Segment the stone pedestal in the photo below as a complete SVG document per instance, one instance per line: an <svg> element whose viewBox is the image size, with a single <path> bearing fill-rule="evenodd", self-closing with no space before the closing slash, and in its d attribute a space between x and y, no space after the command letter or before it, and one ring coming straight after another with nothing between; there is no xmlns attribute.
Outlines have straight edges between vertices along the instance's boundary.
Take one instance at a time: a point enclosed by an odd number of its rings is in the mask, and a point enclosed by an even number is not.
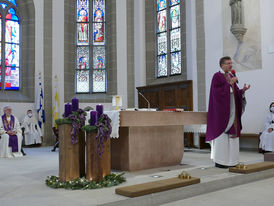
<svg viewBox="0 0 274 206"><path fill-rule="evenodd" d="M230 27L232 28L230 29L232 33L239 42L243 42L243 38L247 30L248 29L244 28L242 24L234 24Z"/></svg>
<svg viewBox="0 0 274 206"><path fill-rule="evenodd" d="M163 167L167 166L180 165L184 152L184 125L206 124L207 118L207 112L178 112L156 111L120 111L120 118L119 139L111 138L111 165L112 169L131 171Z"/></svg>
<svg viewBox="0 0 274 206"><path fill-rule="evenodd" d="M139 127L133 126L135 127L120 127L119 132L119 139L114 139L116 138L111 139L111 154L112 152L111 163L112 169L122 170L129 171L133 171L154 168L176 165L180 165L184 152L184 139L183 126L179 126Z"/></svg>
<svg viewBox="0 0 274 206"><path fill-rule="evenodd" d="M86 178L89 180L98 181L102 179L107 175L111 174L111 164L110 143L110 139L107 140L104 144L104 151L101 157L99 156L98 151L98 146L96 138L96 133L89 132L87 133L86 142Z"/></svg>

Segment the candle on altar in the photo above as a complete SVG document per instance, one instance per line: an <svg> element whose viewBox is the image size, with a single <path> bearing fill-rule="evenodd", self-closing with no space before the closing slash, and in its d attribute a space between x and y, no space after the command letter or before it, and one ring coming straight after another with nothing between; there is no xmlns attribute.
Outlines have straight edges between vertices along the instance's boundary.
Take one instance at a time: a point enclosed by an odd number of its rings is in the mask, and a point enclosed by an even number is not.
<svg viewBox="0 0 274 206"><path fill-rule="evenodd" d="M72 105L70 103L66 103L68 104L65 104L65 112L64 116L67 117L72 113Z"/></svg>
<svg viewBox="0 0 274 206"><path fill-rule="evenodd" d="M99 104L100 105L96 105L97 117L98 120L100 117L103 113L103 105Z"/></svg>
<svg viewBox="0 0 274 206"><path fill-rule="evenodd" d="M97 123L97 111L91 111L90 114L90 125L93 126Z"/></svg>
<svg viewBox="0 0 274 206"><path fill-rule="evenodd" d="M79 108L79 101L75 96L72 100L72 111L77 111Z"/></svg>

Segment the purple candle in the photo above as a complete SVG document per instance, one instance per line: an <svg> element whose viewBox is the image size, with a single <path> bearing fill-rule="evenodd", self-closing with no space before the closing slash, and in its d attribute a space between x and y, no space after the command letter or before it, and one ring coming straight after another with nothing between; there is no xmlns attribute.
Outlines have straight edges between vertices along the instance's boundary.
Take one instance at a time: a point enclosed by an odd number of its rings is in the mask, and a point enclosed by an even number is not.
<svg viewBox="0 0 274 206"><path fill-rule="evenodd" d="M79 101L75 96L72 100L72 111L77 111L79 108Z"/></svg>
<svg viewBox="0 0 274 206"><path fill-rule="evenodd" d="M97 111L91 111L90 114L90 125L93 126L97 123Z"/></svg>
<svg viewBox="0 0 274 206"><path fill-rule="evenodd" d="M103 113L103 105L99 104L100 105L96 105L97 117L98 120L100 117Z"/></svg>
<svg viewBox="0 0 274 206"><path fill-rule="evenodd" d="M64 116L67 117L72 113L72 105L70 103L66 103L68 104L65 104L65 112Z"/></svg>

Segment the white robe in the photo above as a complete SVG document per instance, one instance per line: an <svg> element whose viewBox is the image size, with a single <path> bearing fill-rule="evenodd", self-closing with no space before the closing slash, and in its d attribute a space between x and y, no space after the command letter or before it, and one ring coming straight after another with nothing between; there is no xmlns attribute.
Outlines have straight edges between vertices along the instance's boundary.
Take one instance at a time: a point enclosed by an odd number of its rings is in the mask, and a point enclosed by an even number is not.
<svg viewBox="0 0 274 206"><path fill-rule="evenodd" d="M274 121L274 113L270 112L267 116L267 119L265 125L265 129L261 135L260 138L260 143L259 148L260 148L266 151L274 151L274 131L273 131L269 133L268 130L269 128L273 128L274 130L274 123L271 122Z"/></svg>
<svg viewBox="0 0 274 206"><path fill-rule="evenodd" d="M24 119L22 126L22 127L26 129L24 130L25 140L25 145L37 144L41 144L42 142L41 138L42 134L36 118L33 115L31 118L28 116L27 115ZM36 129L35 127L36 125Z"/></svg>
<svg viewBox="0 0 274 206"><path fill-rule="evenodd" d="M211 159L216 163L227 166L233 166L239 163L239 137L233 138L230 137L233 136L225 133L226 132L230 129L234 122L235 116L235 107L234 96L232 92L230 95L230 114L229 121L224 133L223 133L219 136L213 140L209 142L211 146Z"/></svg>
<svg viewBox="0 0 274 206"><path fill-rule="evenodd" d="M22 138L23 140L21 128L19 122L15 116L14 119L14 129L17 133L18 143L18 152L12 152L12 148L8 146L9 144L9 136L6 132L4 128L3 122L1 117L0 124L0 133L1 137L0 142L0 158L9 158L23 156L22 152L21 154Z"/></svg>

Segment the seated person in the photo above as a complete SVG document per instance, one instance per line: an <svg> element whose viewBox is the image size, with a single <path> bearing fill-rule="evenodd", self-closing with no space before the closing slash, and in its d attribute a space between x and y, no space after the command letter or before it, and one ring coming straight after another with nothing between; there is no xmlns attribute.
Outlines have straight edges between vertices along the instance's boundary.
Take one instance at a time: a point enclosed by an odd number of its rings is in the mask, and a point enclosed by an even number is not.
<svg viewBox="0 0 274 206"><path fill-rule="evenodd" d="M11 116L12 110L10 106L7 106L3 108L4 114L1 118L0 123L0 133L1 137L0 142L0 158L7 158L23 156L22 151L21 153L22 139L22 133L19 122L16 117L15 118L12 114Z"/></svg>
<svg viewBox="0 0 274 206"><path fill-rule="evenodd" d="M42 143L42 135L38 122L34 115L33 117L32 110L28 110L23 122L22 127L23 128L25 128L24 132L25 136L25 145L40 144Z"/></svg>
<svg viewBox="0 0 274 206"><path fill-rule="evenodd" d="M269 108L270 112L267 116L267 117L265 125L265 129L261 135L260 138L260 142L259 149L260 147L263 151L263 153L265 152L269 152L274 151L274 115L274 102L272 102Z"/></svg>

